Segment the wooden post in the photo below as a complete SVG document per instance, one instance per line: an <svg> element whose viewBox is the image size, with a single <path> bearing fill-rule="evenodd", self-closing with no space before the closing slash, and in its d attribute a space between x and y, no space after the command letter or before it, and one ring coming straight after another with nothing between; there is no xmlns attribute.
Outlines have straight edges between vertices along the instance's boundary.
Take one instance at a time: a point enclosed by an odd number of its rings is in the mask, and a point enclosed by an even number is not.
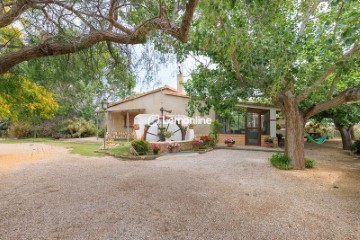
<svg viewBox="0 0 360 240"><path fill-rule="evenodd" d="M126 119L127 133L127 140L129 143L129 112L127 112L126 115Z"/></svg>

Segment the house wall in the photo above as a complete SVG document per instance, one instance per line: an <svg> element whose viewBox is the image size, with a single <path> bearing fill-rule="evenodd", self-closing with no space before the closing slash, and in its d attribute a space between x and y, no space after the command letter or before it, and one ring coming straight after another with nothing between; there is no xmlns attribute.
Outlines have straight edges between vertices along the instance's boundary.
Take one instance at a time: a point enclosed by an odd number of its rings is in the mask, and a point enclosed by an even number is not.
<svg viewBox="0 0 360 240"><path fill-rule="evenodd" d="M108 109L108 116L107 127L108 131L119 132L126 130L123 117L121 111L124 111L128 109L145 109L144 114L160 114L160 108L162 107L167 110L172 110L172 115L183 115L187 116L187 104L190 98L168 95L163 93L159 91L136 99L119 104ZM210 129L210 125L200 124L202 125L196 125L194 129L196 136L204 135L209 133ZM211 111L209 115L203 117L210 117L213 121L215 118L215 112ZM195 115L200 116L197 112Z"/></svg>

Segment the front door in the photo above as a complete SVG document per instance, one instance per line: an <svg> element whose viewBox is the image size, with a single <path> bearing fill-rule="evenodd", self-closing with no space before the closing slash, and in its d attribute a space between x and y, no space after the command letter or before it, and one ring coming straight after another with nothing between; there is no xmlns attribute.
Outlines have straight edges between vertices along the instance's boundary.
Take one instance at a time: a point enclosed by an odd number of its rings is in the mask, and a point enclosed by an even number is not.
<svg viewBox="0 0 360 240"><path fill-rule="evenodd" d="M260 146L261 144L261 124L260 126L261 120L261 116L260 112L259 112L255 110L251 111L246 112L246 122L245 131L246 129L245 140L247 145L256 145Z"/></svg>

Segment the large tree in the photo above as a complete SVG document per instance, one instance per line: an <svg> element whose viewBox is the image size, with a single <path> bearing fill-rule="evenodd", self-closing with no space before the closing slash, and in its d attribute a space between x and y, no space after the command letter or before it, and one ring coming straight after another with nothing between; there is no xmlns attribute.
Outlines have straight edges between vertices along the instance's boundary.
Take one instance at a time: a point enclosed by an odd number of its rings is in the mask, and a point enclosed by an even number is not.
<svg viewBox="0 0 360 240"><path fill-rule="evenodd" d="M191 23L198 0L162 0L158 1L136 0L128 0L124 1L116 0L83 1L73 0L62 1L54 0L19 0L15 1L4 0L0 2L0 29L5 28L20 27L20 31L24 36L24 44L13 49L12 39L0 46L0 75L22 62L47 56L62 55L76 52L100 42L104 42L120 44L140 44L145 42L148 35L155 30L168 34L182 42L186 42Z"/></svg>
<svg viewBox="0 0 360 240"><path fill-rule="evenodd" d="M185 49L181 49L181 53L210 57L212 65L201 65L194 73L187 87L192 98L191 104L196 107L205 110L214 105L215 110L234 105L241 98L253 98L257 96L265 97L280 107L286 118L286 137L285 152L291 159L291 163L294 169L304 169L304 125L311 116L349 101L356 101L360 99L360 79L355 77L352 85L346 84L347 79L336 78L336 73L345 68L349 74L358 72L359 67L360 35L360 1L342 1L336 0L330 1L312 0L294 1L290 0L280 1L275 0L265 1L256 0L230 1L213 0L200 2L199 7L199 17L194 21L189 44ZM323 98L303 110L302 103L312 96L324 90L325 83L332 87L327 89L330 93L328 98ZM198 100L205 100L205 105L201 105Z"/></svg>

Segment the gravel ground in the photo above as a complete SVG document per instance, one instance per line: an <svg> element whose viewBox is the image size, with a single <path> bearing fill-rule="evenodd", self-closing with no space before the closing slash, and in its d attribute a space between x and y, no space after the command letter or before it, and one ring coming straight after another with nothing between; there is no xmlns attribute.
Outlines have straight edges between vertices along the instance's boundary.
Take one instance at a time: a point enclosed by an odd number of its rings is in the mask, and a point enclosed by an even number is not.
<svg viewBox="0 0 360 240"><path fill-rule="evenodd" d="M120 161L111 157L95 158L72 155L65 152L49 159L19 164L15 167L0 171L0 239L175 239L360 239L360 194L359 190L360 174L359 160L343 154L331 147L320 151L317 147L307 149L307 155L316 159L319 163L315 169L302 171L281 171L272 167L267 160L272 153L244 151L217 150L204 154L148 161ZM0 144L0 150L5 147L10 145Z"/></svg>

